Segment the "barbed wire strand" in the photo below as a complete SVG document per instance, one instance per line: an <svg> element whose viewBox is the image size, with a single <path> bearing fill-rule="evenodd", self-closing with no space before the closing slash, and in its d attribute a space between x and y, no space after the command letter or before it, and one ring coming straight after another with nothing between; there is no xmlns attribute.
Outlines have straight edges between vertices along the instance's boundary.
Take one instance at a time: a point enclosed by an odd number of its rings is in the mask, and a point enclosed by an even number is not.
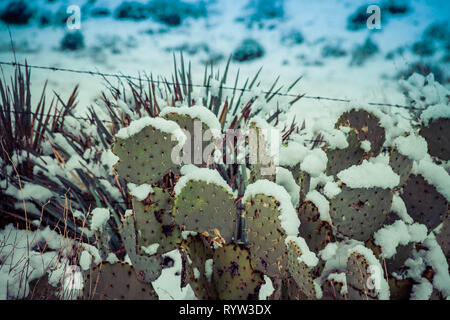
<svg viewBox="0 0 450 320"><path fill-rule="evenodd" d="M154 80L128 75L113 73L104 73L99 71L83 70L55 67L26 64L21 63L0 61L0 65L14 66L27 67L33 69L38 69L59 72L65 72L95 76L123 79L150 82L161 84L178 85L172 82L159 80ZM306 99L322 100L348 103L352 101L349 99L321 96L314 96L277 92L273 92L263 91L264 94L271 94L279 96L283 96ZM368 105L394 107L408 109L419 109L412 106L407 106L398 104L394 104L377 102L367 102ZM242 88L238 88L221 85L221 88L225 90L232 90L244 92L251 92L251 89ZM210 88L210 85L196 84L189 83L184 86L203 88Z"/></svg>

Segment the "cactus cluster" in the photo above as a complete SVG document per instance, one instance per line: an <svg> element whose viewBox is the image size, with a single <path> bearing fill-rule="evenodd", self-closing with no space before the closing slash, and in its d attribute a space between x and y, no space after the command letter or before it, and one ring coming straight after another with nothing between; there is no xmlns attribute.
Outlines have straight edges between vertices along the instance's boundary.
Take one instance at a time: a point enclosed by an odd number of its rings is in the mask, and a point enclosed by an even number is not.
<svg viewBox="0 0 450 320"><path fill-rule="evenodd" d="M177 249L183 259L181 287L189 284L198 299L256 299L262 286L270 280L274 289L268 299L410 299L419 280L408 275L406 260L423 253L428 247L422 242L433 233L443 253L449 260L449 203L444 190L413 167L415 161L394 147L387 155L382 150L386 140L386 133L377 116L365 110L351 110L343 113L336 123L335 129L344 133L347 143L345 148L333 148L327 143L316 151L326 154L327 162L320 174L312 172L300 161L286 167L300 187L300 201L295 208L286 190L277 184L274 177L265 177L260 174L261 163L251 164L238 171L245 190L233 190L233 185L223 173L223 167L215 163L200 163L198 167L173 162L173 151L177 143L172 137L180 129L185 129L194 137L194 115L171 108L159 118L165 122L147 121L137 130L132 121L126 134L119 132L112 151L120 158L114 168L120 177L132 183L151 185L150 191L144 199L133 196L133 210L122 219L121 237L132 266L120 263L103 265L93 271L87 281L92 282L93 277L101 277L95 294L86 289L84 297L123 298L156 298L151 282L159 277L164 267L164 254ZM376 165L375 159L387 159L382 164L398 177L396 182L380 186L356 186L343 175L346 170L367 164ZM395 226L417 231L409 239L399 241L390 255L383 246L382 235L387 235ZM432 132L428 129L419 131L427 141L441 135L440 130ZM434 144L429 142L430 153L445 160L445 151L434 152ZM400 201L404 203L406 219L392 203ZM373 280L373 267L377 267L381 278ZM447 296L445 289L440 292L435 290L433 297ZM192 139L190 146L194 156L198 145ZM203 122L203 131L209 126ZM371 285L369 281L382 282Z"/></svg>

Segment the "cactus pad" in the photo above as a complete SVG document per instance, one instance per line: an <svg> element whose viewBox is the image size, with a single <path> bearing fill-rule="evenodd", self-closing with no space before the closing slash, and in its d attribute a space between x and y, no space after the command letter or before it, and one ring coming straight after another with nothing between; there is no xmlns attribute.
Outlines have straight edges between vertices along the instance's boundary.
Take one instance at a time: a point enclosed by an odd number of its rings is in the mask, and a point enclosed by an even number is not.
<svg viewBox="0 0 450 320"><path fill-rule="evenodd" d="M178 196L175 201L174 214L175 221L181 226L184 226L185 230L193 231L202 233L205 232L213 236L219 231L221 237L228 243L235 237L237 214L233 196L221 186L203 181L190 180L185 185Z"/></svg>
<svg viewBox="0 0 450 320"><path fill-rule="evenodd" d="M345 284L346 285L345 281L340 281L329 276L322 284L323 300L348 300L348 296L344 289Z"/></svg>
<svg viewBox="0 0 450 320"><path fill-rule="evenodd" d="M278 218L279 214L279 202L270 196L259 194L245 201L245 214L247 226L247 235L250 246L251 259L256 269L263 272L270 277L285 277L287 274L287 250L284 242L286 238L286 234L283 229Z"/></svg>
<svg viewBox="0 0 450 320"><path fill-rule="evenodd" d="M299 230L299 235L304 238L310 249L316 253L323 249L331 240L332 234L332 230L331 226L327 222L320 220L320 214L316 206L312 202L308 201L308 202L303 203L299 209L299 218L301 222Z"/></svg>
<svg viewBox="0 0 450 320"><path fill-rule="evenodd" d="M439 244L441 247L443 252L446 257L448 263L450 260L450 215L447 215L443 222L443 226L441 228L440 232L436 235L436 239Z"/></svg>
<svg viewBox="0 0 450 320"><path fill-rule="evenodd" d="M374 300L378 299L375 290L369 289L367 285L367 281L371 276L368 272L368 268L369 266L364 256L354 251L349 257L347 261L346 277L347 281L348 293L350 300Z"/></svg>
<svg viewBox="0 0 450 320"><path fill-rule="evenodd" d="M214 253L214 261L213 276L214 282L218 290L219 299L224 300L245 300L255 297L264 281L261 273L252 269L250 261L250 256L248 250L236 244L230 244L223 247L216 249Z"/></svg>
<svg viewBox="0 0 450 320"><path fill-rule="evenodd" d="M450 160L450 118L441 118L431 121L427 126L423 126L420 131L420 135L426 139L428 146L428 151L430 155L435 156L441 159L446 161Z"/></svg>
<svg viewBox="0 0 450 320"><path fill-rule="evenodd" d="M287 244L288 252L288 266L289 272L292 276L296 283L300 291L306 296L308 300L316 300L316 290L313 278L311 271L308 267L304 262L299 261L299 257L303 254L302 253L299 246L293 241L289 241Z"/></svg>
<svg viewBox="0 0 450 320"><path fill-rule="evenodd" d="M193 236L189 235L182 243L182 248L189 258L190 264L187 265L187 275L189 283L197 298L202 300L213 299L217 299L218 295L217 291L212 282L206 275L206 269L205 265L207 261L213 258L213 250L204 236L199 235ZM194 268L198 269L198 277L195 276Z"/></svg>
<svg viewBox="0 0 450 320"><path fill-rule="evenodd" d="M390 154L390 159L389 163L395 173L399 175L400 179L399 185L401 185L405 182L406 182L410 175L412 168L413 164L413 160L401 154L395 149L393 149Z"/></svg>
<svg viewBox="0 0 450 320"><path fill-rule="evenodd" d="M263 133L262 134L262 129L256 126L252 122L251 127L257 133L253 139L256 140L249 144L249 153L253 156L256 163L250 163L250 174L249 183L253 183L261 179L266 179L270 181L275 182L276 178L276 170L274 160L268 153L269 146Z"/></svg>
<svg viewBox="0 0 450 320"><path fill-rule="evenodd" d="M110 264L106 263L96 267L86 276L84 285L83 294L84 299L103 300L157 300L158 296L150 283L144 283L139 281L135 272L131 266L123 263Z"/></svg>
<svg viewBox="0 0 450 320"><path fill-rule="evenodd" d="M413 285L413 283L412 279L408 278L403 280L398 280L392 277L388 277L388 283L390 291L390 300L409 300L411 293Z"/></svg>
<svg viewBox="0 0 450 320"><path fill-rule="evenodd" d="M150 194L150 198L143 202L133 199L133 204L136 220L136 226L138 234L138 246L148 246L155 243L159 244L157 251L159 253L165 253L177 249L181 240L181 233L173 217L173 209L174 199L169 193L160 188L154 187L154 194Z"/></svg>
<svg viewBox="0 0 450 320"><path fill-rule="evenodd" d="M133 214L126 217L123 222L121 233L121 237L139 280L148 283L157 279L161 275L163 260L160 254L150 255L143 253L137 243L137 234L135 226L135 216Z"/></svg>
<svg viewBox="0 0 450 320"><path fill-rule="evenodd" d="M385 129L380 125L379 120L376 116L364 110L351 110L351 111L343 113L336 123L335 127L338 128L341 126L346 126L355 129L359 140L360 141L368 140L371 144L371 148L369 153L374 156L378 155L385 141Z"/></svg>
<svg viewBox="0 0 450 320"><path fill-rule="evenodd" d="M150 125L145 127L139 132L125 139L117 138L113 148L113 153L119 157L119 162L115 164L115 169L118 173L120 177L132 183L139 185L146 183L151 184L155 183L170 171L177 172L179 166L172 160L172 151L178 144L177 140L172 141L171 134L162 131Z"/></svg>
<svg viewBox="0 0 450 320"><path fill-rule="evenodd" d="M360 146L360 141L358 138L356 131L353 128L349 133L347 139L348 143L348 147L344 149L340 149L328 150L326 151L328 159L327 167L326 171L328 175L335 175L341 171L350 167L354 165L360 164L363 159L365 152Z"/></svg>
<svg viewBox="0 0 450 320"><path fill-rule="evenodd" d="M357 240L364 241L368 240L372 234L382 226L391 207L392 199L393 195L391 190L376 188L357 188L353 189L349 188L344 185L340 194L334 198L330 200L330 213L333 224L341 234L351 237Z"/></svg>
<svg viewBox="0 0 450 320"><path fill-rule="evenodd" d="M427 226L429 230L436 228L441 222L444 217L449 211L449 203L444 196L440 194L434 186L430 184L420 175L411 175L404 185L402 194L400 196L403 200L406 206L408 213L415 222L418 222Z"/></svg>

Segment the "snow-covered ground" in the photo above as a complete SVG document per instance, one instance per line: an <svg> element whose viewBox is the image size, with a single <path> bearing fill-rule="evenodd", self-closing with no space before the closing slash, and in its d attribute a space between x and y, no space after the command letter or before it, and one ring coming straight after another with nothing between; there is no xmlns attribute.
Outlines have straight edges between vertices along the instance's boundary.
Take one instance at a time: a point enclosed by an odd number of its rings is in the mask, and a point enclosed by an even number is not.
<svg viewBox="0 0 450 320"><path fill-rule="evenodd" d="M211 59L216 59L216 66L223 69L227 59L243 39L250 38L257 40L266 53L260 58L240 63L233 62L230 71L233 76L240 68L242 86L246 77L251 76L262 66L261 78L266 87L280 74L280 84L288 84L302 74L301 91L312 96L328 96L355 100L398 103L404 103L403 97L396 86L396 75L417 62L429 62L439 66L449 79L449 63L442 62L442 54L438 51L431 57L422 58L412 52L411 45L420 40L424 30L431 24L448 21L450 13L450 2L433 0L393 1L408 5L410 11L405 14L392 16L381 10L381 30L364 28L353 32L346 28L349 18L359 7L368 4L363 0L346 1L342 0L314 1L291 0L281 1L260 1L268 7L282 8L282 14L273 19L264 19L264 10L257 11L251 1L225 0L206 1L207 15L199 18L187 17L179 27L170 27L151 18L137 21L115 19L115 10L122 1L116 0L96 0L91 7L110 9L110 15L103 17L93 17L90 10L81 13L81 32L84 36L85 48L74 51L63 51L59 49L62 37L70 30L62 23L40 26L39 17L45 13L63 11L70 5L88 6L86 0L63 0L50 2L37 0L28 2L35 15L26 26L10 26L19 62L26 59L30 64L136 75L141 72L163 75L169 78L173 69L172 50L183 47L186 58L192 62L195 83L201 83L203 75L203 63ZM42 89L44 79L49 79L49 88L68 96L75 84L80 84L79 105L90 104L104 87L100 77L36 70L33 73L33 85ZM377 45L378 51L361 65L351 65L353 48L363 44L368 37ZM0 61L9 61L13 60L7 26L0 22ZM305 100L295 106L300 110L304 107L323 106L323 101ZM323 56L326 48L337 49L343 57ZM402 48L404 52L386 60L386 55ZM4 67L5 73L11 72L12 68ZM178 1L166 1L175 6Z"/></svg>

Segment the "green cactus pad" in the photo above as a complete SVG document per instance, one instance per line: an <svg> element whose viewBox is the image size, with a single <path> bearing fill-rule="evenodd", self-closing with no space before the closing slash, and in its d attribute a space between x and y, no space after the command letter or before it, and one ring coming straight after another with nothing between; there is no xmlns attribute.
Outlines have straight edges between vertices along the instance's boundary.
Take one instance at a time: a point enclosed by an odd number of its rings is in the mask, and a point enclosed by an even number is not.
<svg viewBox="0 0 450 320"><path fill-rule="evenodd" d="M435 156L441 159L446 161L450 160L450 118L441 118L431 121L427 126L423 126L420 131L420 135L426 139L428 146L428 151L430 155Z"/></svg>
<svg viewBox="0 0 450 320"><path fill-rule="evenodd" d="M311 181L311 177L307 172L301 171L300 171L298 183L300 187L300 202L302 201L306 198L306 194L309 192Z"/></svg>
<svg viewBox="0 0 450 320"><path fill-rule="evenodd" d="M251 255L251 259L255 269L263 272L270 277L281 277L283 278L287 276L287 250L284 242L286 238L286 234L283 229L278 218L279 214L279 202L270 196L259 194L246 200L244 215L246 219L247 229L247 234Z"/></svg>
<svg viewBox="0 0 450 320"><path fill-rule="evenodd" d="M393 194L391 190L387 189L373 188L368 189L364 188L359 188L351 189L344 185L340 194L330 200L330 213L333 224L341 234L362 241L368 240L370 236L382 226L391 207Z"/></svg>
<svg viewBox="0 0 450 320"><path fill-rule="evenodd" d="M218 293L216 288L213 283L211 277L209 280L206 274L206 269L205 265L208 260L213 259L213 250L204 236L199 235L193 236L189 235L182 243L182 248L187 255L191 263L187 265L187 277L190 285L198 299L203 300L214 300L218 299ZM198 277L195 276L194 268L198 269Z"/></svg>
<svg viewBox="0 0 450 320"><path fill-rule="evenodd" d="M181 232L173 217L173 210L174 200L170 193L164 191L163 189L154 187L154 193L150 194L150 198L143 202L133 199L133 204L136 220L136 224L138 235L138 243L139 247L144 246L148 246L156 243L160 244L157 250L158 253L166 253L178 248L181 241Z"/></svg>
<svg viewBox="0 0 450 320"><path fill-rule="evenodd" d="M389 163L395 173L399 175L400 179L399 185L401 185L406 182L410 175L412 168L413 164L413 160L401 154L395 149L393 149L390 154L390 159Z"/></svg>
<svg viewBox="0 0 450 320"><path fill-rule="evenodd" d="M112 150L120 159L118 163L116 163L114 167L120 177L129 182L139 185L144 184L154 184L170 171L174 172L178 172L179 165L174 163L172 159L172 151L178 144L177 140L172 141L171 135L149 125L145 127L139 132L125 139L117 138Z"/></svg>
<svg viewBox="0 0 450 320"><path fill-rule="evenodd" d="M250 261L250 255L248 250L236 244L230 244L215 250L213 259L214 263L213 274L213 279L218 291L219 299L224 300L245 300L256 297L260 287L264 282L262 273L253 270Z"/></svg>
<svg viewBox="0 0 450 320"><path fill-rule="evenodd" d="M211 129L198 118L192 118L188 115L184 114L172 113L166 113L163 117L168 120L176 122L180 127L182 129L189 132L190 137L190 141L186 141L186 146L190 146L190 158L183 158L183 164L194 164L198 165L207 164L203 157L203 153L210 144L214 141L213 137L208 141L203 141L203 136L207 130ZM201 142L201 144L195 145L195 139L194 126L196 121L201 122L201 126L202 130L200 134L201 136L196 139Z"/></svg>
<svg viewBox="0 0 450 320"><path fill-rule="evenodd" d="M396 249L396 254L390 258L382 258L382 251L381 247L375 244L372 236L368 241L365 242L366 247L372 250L377 259L383 259L383 264L389 274L391 274L394 272L399 273L404 266L405 261L410 257L415 246L414 242L407 243L406 245L399 244Z"/></svg>
<svg viewBox="0 0 450 320"><path fill-rule="evenodd" d="M85 278L83 293L83 298L87 300L157 300L158 296L150 283L144 283L138 280L135 272L129 264L119 263L111 264L107 263L95 267Z"/></svg>
<svg viewBox="0 0 450 320"><path fill-rule="evenodd" d="M316 294L316 290L311 271L306 264L298 260L302 253L299 246L293 241L289 241L287 244L288 252L288 268L289 272L292 276L298 286L300 292L304 294L308 300L313 300L317 299Z"/></svg>
<svg viewBox="0 0 450 320"><path fill-rule="evenodd" d="M347 139L348 143L348 147L344 149L340 149L328 150L326 151L328 159L327 167L326 171L328 175L335 175L341 171L350 167L361 163L363 159L365 152L360 146L361 143L358 137L356 132L353 128L349 133Z"/></svg>
<svg viewBox="0 0 450 320"><path fill-rule="evenodd" d="M414 221L426 225L430 231L438 226L444 217L449 211L449 203L444 196L440 194L434 186L430 184L420 175L416 175L412 174L408 179L404 185L402 194L400 196L403 200L406 206L408 213Z"/></svg>
<svg viewBox="0 0 450 320"><path fill-rule="evenodd" d="M121 237L139 280L148 283L157 279L161 275L163 259L160 254L150 255L144 254L137 244L137 234L135 224L135 215L133 214L126 217L123 221L121 232Z"/></svg>
<svg viewBox="0 0 450 320"><path fill-rule="evenodd" d="M369 266L364 256L354 251L349 257L347 261L346 277L348 290L349 300L377 300L378 298L375 290L367 288L367 281L371 276L368 272L368 268Z"/></svg>
<svg viewBox="0 0 450 320"><path fill-rule="evenodd" d="M234 202L234 197L226 190L221 186L203 181L189 180L175 200L174 215L175 221L186 230L198 232L202 233L206 232L214 238L217 229L222 236L227 244L234 239L236 230L237 211Z"/></svg>
<svg viewBox="0 0 450 320"><path fill-rule="evenodd" d="M389 277L388 279L388 283L390 291L390 300L409 300L410 298L411 293L413 285L413 283L412 279L408 278L403 280L398 280L393 277Z"/></svg>
<svg viewBox="0 0 450 320"><path fill-rule="evenodd" d="M325 222L320 219L320 214L316 206L312 202L308 201L308 202L303 203L299 209L299 218L301 222L299 230L299 235L304 238L310 249L316 253L323 249L332 239L332 229L329 223Z"/></svg>
<svg viewBox="0 0 450 320"><path fill-rule="evenodd" d="M336 123L335 127L338 128L341 126L345 126L350 127L356 130L359 141L369 140L371 144L371 148L369 152L372 156L378 155L385 141L385 129L381 126L378 118L372 114L364 110L351 110L351 111L343 113Z"/></svg>
<svg viewBox="0 0 450 320"><path fill-rule="evenodd" d="M289 278L283 279L283 290L285 290L283 297L290 300L308 300L308 297L301 291L299 286L298 286L296 281L291 277L287 277Z"/></svg>
<svg viewBox="0 0 450 320"><path fill-rule="evenodd" d="M443 222L443 226L441 227L440 232L436 235L436 239L439 244L441 247L443 252L446 257L448 262L450 262L450 220L450 215L447 215Z"/></svg>

